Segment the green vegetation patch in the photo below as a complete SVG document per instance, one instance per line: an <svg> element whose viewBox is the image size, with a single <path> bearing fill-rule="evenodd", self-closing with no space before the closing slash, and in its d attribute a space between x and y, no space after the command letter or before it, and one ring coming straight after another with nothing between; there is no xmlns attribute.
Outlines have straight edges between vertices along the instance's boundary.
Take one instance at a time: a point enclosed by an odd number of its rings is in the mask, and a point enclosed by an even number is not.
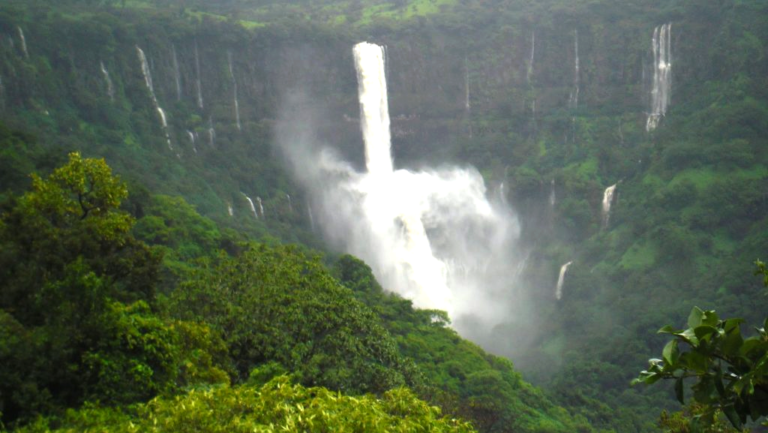
<svg viewBox="0 0 768 433"><path fill-rule="evenodd" d="M632 245L625 253L619 263L622 268L629 270L640 270L649 268L655 263L657 254L655 246L651 243L644 240L641 240Z"/></svg>

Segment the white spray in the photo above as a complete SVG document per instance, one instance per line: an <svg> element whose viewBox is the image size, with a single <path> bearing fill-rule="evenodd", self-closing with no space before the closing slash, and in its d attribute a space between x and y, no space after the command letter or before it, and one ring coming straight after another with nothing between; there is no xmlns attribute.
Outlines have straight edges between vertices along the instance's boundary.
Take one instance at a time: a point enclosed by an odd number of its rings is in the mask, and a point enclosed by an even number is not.
<svg viewBox="0 0 768 433"><path fill-rule="evenodd" d="M177 99L179 102L182 98L182 91L180 70L175 45L172 44L172 58L174 70L174 76L177 94Z"/></svg>
<svg viewBox="0 0 768 433"><path fill-rule="evenodd" d="M560 270L559 275L558 281L556 287L556 291L555 296L557 300L561 300L562 296L562 290L566 273L568 269L572 263L572 261L570 261L563 265Z"/></svg>
<svg viewBox="0 0 768 433"><path fill-rule="evenodd" d="M231 218L234 214L234 211L232 205L228 203L227 202L228 214Z"/></svg>
<svg viewBox="0 0 768 433"><path fill-rule="evenodd" d="M160 106L156 97L154 90L150 67L144 52L140 47L136 46L137 51L146 85L150 93L150 96L154 106L160 117L162 126L167 142L169 149L173 151L173 148L170 137L166 115L164 111Z"/></svg>
<svg viewBox="0 0 768 433"><path fill-rule="evenodd" d="M609 221L611 208L617 184L613 184L615 185L610 186L604 191L604 195L602 203L602 213L603 227L607 227Z"/></svg>
<svg viewBox="0 0 768 433"><path fill-rule="evenodd" d="M671 44L671 22L655 28L652 40L653 64L653 79L651 91L651 106L646 125L646 130L649 132L657 128L662 117L665 116L670 101L671 91L671 69L672 65Z"/></svg>
<svg viewBox="0 0 768 433"><path fill-rule="evenodd" d="M29 54L28 52L27 45L24 33L21 27L17 27L20 39L23 54L24 54L25 58L29 59Z"/></svg>
<svg viewBox="0 0 768 433"><path fill-rule="evenodd" d="M100 62L100 67L103 74L104 75L107 86L107 94L111 101L114 101L114 87L110 75L103 62L104 61Z"/></svg>
<svg viewBox="0 0 768 433"><path fill-rule="evenodd" d="M234 104L236 119L236 123L238 130L241 130L241 126L239 109L237 81L236 81L234 73L233 66L232 52L228 50L228 62L229 70L233 86L233 94Z"/></svg>
<svg viewBox="0 0 768 433"><path fill-rule="evenodd" d="M262 219L266 218L265 217L265 214L262 199L259 197L257 197L257 202L259 207L259 211Z"/></svg>
<svg viewBox="0 0 768 433"><path fill-rule="evenodd" d="M519 232L516 220L505 205L489 203L482 177L475 169L449 168L416 172L394 169L390 148L389 118L383 48L369 43L355 45L353 52L358 79L361 126L365 144L366 173L359 173L326 151L311 159L319 162L318 172L314 173L306 166L307 151L296 149L291 157L296 164L296 170L324 207L321 222L325 232L330 238L371 265L384 287L412 300L417 307L443 309L455 319L472 316L474 321L490 327L504 319L510 310L498 298L508 291L511 278L504 278L513 272L506 254Z"/></svg>

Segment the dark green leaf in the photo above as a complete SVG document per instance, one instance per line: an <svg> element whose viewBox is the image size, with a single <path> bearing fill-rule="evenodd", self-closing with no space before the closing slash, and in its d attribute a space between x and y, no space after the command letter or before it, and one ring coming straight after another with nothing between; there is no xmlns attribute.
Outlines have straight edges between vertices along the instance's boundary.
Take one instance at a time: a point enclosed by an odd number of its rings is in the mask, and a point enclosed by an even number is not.
<svg viewBox="0 0 768 433"><path fill-rule="evenodd" d="M684 404L684 383L682 375L681 377L680 377L676 380L675 387L675 393L678 400L681 404Z"/></svg>
<svg viewBox="0 0 768 433"><path fill-rule="evenodd" d="M663 350L663 356L664 360L670 367L673 366L677 363L679 357L678 340L671 340L666 345Z"/></svg>
<svg viewBox="0 0 768 433"><path fill-rule="evenodd" d="M694 328L701 325L704 313L700 308L694 307L689 315L687 323L689 328Z"/></svg>

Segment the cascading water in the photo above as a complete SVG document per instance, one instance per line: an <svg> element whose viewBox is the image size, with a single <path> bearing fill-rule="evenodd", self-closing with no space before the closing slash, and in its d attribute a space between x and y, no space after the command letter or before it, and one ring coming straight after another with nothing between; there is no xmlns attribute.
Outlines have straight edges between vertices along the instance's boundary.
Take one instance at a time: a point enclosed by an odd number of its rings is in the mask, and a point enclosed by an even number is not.
<svg viewBox="0 0 768 433"><path fill-rule="evenodd" d="M313 233L315 230L315 224L314 217L313 215L311 206L308 205L307 208L308 216L310 224L310 227Z"/></svg>
<svg viewBox="0 0 768 433"><path fill-rule="evenodd" d="M607 227L609 222L611 208L614 198L617 183L605 189L602 204L602 213L603 227Z"/></svg>
<svg viewBox="0 0 768 433"><path fill-rule="evenodd" d="M265 214L262 199L259 197L257 197L257 202L259 207L259 211L262 219L266 218L265 217Z"/></svg>
<svg viewBox="0 0 768 433"><path fill-rule="evenodd" d="M556 204L556 184L554 179L552 179L551 184L550 190L549 201L550 207L554 208Z"/></svg>
<svg viewBox="0 0 768 433"><path fill-rule="evenodd" d="M20 39L22 51L24 55L24 57L28 59L29 57L28 48L27 50L27 45L24 33L22 28L20 26L18 27L17 27Z"/></svg>
<svg viewBox="0 0 768 433"><path fill-rule="evenodd" d="M234 211L232 205L228 203L227 205L228 209L228 214L230 217L234 216Z"/></svg>
<svg viewBox="0 0 768 433"><path fill-rule="evenodd" d="M286 194L286 196L289 208L289 212L292 213L293 213L293 209L291 196L288 194Z"/></svg>
<svg viewBox="0 0 768 433"><path fill-rule="evenodd" d="M535 33L533 30L531 33L531 46L529 59L527 63L527 71L526 78L529 85L532 79L534 70L535 50Z"/></svg>
<svg viewBox="0 0 768 433"><path fill-rule="evenodd" d="M146 85L150 93L150 96L154 106L160 117L162 126L167 142L169 149L173 151L173 148L170 137L166 115L164 111L160 106L155 94L154 89L151 72L145 53L140 47L136 46L137 51Z"/></svg>
<svg viewBox="0 0 768 433"><path fill-rule="evenodd" d="M578 30L574 30L574 67L573 88L570 94L569 99L569 103L568 105L570 109L574 109L578 108L578 103L580 91L580 68L579 49L579 45Z"/></svg>
<svg viewBox="0 0 768 433"><path fill-rule="evenodd" d="M234 106L236 118L236 123L238 130L241 130L241 125L239 108L238 95L238 91L237 82L234 74L233 65L232 52L228 50L228 62L229 70L233 86L233 92Z"/></svg>
<svg viewBox="0 0 768 433"><path fill-rule="evenodd" d="M241 193L246 199L248 202L253 214L256 219L260 218L259 217L254 204L253 200L248 196L244 193Z"/></svg>
<svg viewBox="0 0 768 433"><path fill-rule="evenodd" d="M172 44L172 58L174 70L174 78L176 87L177 97L177 101L180 101L182 98L182 94L181 77L179 65L177 55L176 49L174 44Z"/></svg>
<svg viewBox="0 0 768 433"><path fill-rule="evenodd" d="M202 91L201 76L201 72L199 54L197 42L195 42L194 49L195 60L196 74L196 83L197 97L198 107L203 110L204 104Z"/></svg>
<svg viewBox="0 0 768 433"><path fill-rule="evenodd" d="M555 296L557 300L561 300L562 296L562 291L565 277L569 267L573 263L570 261L563 265L560 270L559 275L558 281L556 287L556 291Z"/></svg>
<svg viewBox="0 0 768 433"><path fill-rule="evenodd" d="M212 118L209 117L209 130L208 128L209 144L211 148L215 147L215 145L216 133L213 125Z"/></svg>
<svg viewBox="0 0 768 433"><path fill-rule="evenodd" d="M196 134L188 130L185 132L187 132L190 142L190 143L192 146L194 153L197 154L198 152L196 145Z"/></svg>
<svg viewBox="0 0 768 433"><path fill-rule="evenodd" d="M100 62L100 67L103 74L105 78L105 81L107 85L107 94L111 101L114 101L114 87L110 75L103 62Z"/></svg>
<svg viewBox="0 0 768 433"><path fill-rule="evenodd" d="M651 90L651 105L646 124L646 130L649 132L657 128L662 117L665 116L670 101L671 91L671 69L672 65L671 44L671 22L660 26L656 27L653 34L652 42L653 64L653 78Z"/></svg>
<svg viewBox="0 0 768 433"><path fill-rule="evenodd" d="M508 295L516 261L510 269L510 246L519 233L516 219L503 203L488 201L482 177L475 169L449 168L416 172L400 169L395 171L391 153L385 60L383 47L368 43L359 43L353 50L358 80L361 126L365 147L365 173L358 172L326 151L311 157L313 171L307 169L308 151L296 148L287 149L299 175L322 207L322 215L318 220L327 236L351 253L362 258L371 265L384 287L412 300L417 307L446 310L460 329L463 323L479 323L489 329L508 316L509 308L498 297ZM314 224L313 212L308 208L310 224Z"/></svg>

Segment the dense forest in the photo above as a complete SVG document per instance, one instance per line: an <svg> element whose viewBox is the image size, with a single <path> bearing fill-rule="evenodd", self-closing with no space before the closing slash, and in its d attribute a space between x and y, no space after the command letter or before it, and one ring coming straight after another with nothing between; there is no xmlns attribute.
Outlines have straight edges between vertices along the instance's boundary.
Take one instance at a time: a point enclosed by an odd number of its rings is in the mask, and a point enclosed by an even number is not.
<svg viewBox="0 0 768 433"><path fill-rule="evenodd" d="M760 0L354 0L6 0L0 8L0 429L11 431L278 431L682 432L760 430L768 411L768 303L764 260L768 242L768 2ZM425 222L432 247L462 249L466 256L495 255L484 282L448 312L421 302L396 284L368 245L355 245L357 228L314 176L326 149L352 174L366 166L354 45L364 40L384 46L392 154L397 169L419 174L466 172L480 180L493 210L503 209L509 241L496 249L466 244L457 239L494 239L488 230L459 219L446 234ZM453 216L452 196L438 207L440 216Z"/></svg>

